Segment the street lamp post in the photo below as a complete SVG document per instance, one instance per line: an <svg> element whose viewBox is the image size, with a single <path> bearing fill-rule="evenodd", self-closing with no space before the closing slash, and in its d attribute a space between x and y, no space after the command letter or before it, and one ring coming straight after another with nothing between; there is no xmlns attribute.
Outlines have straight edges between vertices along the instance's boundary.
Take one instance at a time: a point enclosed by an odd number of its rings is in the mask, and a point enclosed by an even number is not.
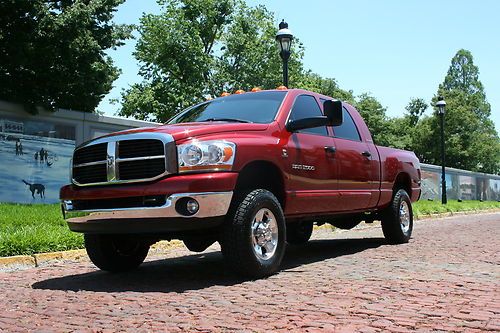
<svg viewBox="0 0 500 333"><path fill-rule="evenodd" d="M442 96L439 96L436 105L438 108L438 112L440 119L441 146L441 155L442 173L441 178L442 186L441 184L442 190L442 204L447 204L446 184L445 165L445 149L444 126L444 119L446 102L444 100Z"/></svg>
<svg viewBox="0 0 500 333"><path fill-rule="evenodd" d="M288 25L283 19L279 26L279 30L276 35L276 40L280 48L280 56L283 62L283 83L285 87L288 87L288 62L290 55L291 51L291 45L293 40L293 36L292 32L288 29Z"/></svg>

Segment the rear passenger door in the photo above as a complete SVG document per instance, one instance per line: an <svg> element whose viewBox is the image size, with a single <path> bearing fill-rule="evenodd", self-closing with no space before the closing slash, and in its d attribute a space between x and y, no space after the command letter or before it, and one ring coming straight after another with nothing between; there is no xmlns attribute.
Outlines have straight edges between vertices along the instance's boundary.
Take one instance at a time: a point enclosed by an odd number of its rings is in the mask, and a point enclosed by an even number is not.
<svg viewBox="0 0 500 333"><path fill-rule="evenodd" d="M372 196L373 186L372 182L376 177L372 164L372 153L369 148L367 143L363 141L352 117L345 107L343 109L343 123L339 126L334 126L333 131L336 150L335 158L338 164L338 176L339 204L340 210L359 210L368 208Z"/></svg>
<svg viewBox="0 0 500 333"><path fill-rule="evenodd" d="M288 202L286 206L286 214L292 214L323 213L330 212L335 205L332 201L336 198L337 180L337 172L336 161L334 154L334 140L329 133L326 126L311 128L292 133L288 139L287 147L286 168L289 177ZM291 109L288 121L323 115L315 96L304 94L297 96Z"/></svg>

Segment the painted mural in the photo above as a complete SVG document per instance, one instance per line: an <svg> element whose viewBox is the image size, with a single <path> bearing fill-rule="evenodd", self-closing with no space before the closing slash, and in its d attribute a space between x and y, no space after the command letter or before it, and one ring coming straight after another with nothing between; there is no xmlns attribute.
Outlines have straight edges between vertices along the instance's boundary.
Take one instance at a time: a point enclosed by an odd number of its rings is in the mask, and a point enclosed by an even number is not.
<svg viewBox="0 0 500 333"><path fill-rule="evenodd" d="M0 202L33 203L57 203L59 199L59 188L69 182L69 165L75 145L75 127L30 120L0 119Z"/></svg>

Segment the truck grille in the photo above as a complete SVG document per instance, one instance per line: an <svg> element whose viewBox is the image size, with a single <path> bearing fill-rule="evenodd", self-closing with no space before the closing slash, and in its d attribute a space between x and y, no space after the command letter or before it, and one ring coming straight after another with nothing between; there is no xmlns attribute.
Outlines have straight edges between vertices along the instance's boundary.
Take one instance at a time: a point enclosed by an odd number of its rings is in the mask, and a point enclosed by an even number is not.
<svg viewBox="0 0 500 333"><path fill-rule="evenodd" d="M168 159L176 163L175 145L171 136L167 134L151 133L138 133L126 135L119 135L95 140L75 150L73 157L73 182L77 185L84 186L126 183L153 180L175 171L168 167L174 163L168 163Z"/></svg>

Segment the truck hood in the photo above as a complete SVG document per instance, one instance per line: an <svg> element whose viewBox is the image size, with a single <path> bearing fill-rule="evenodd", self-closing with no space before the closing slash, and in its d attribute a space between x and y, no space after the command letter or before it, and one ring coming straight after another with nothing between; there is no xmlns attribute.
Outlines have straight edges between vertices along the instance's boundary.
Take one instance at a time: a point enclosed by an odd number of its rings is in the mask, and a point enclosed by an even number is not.
<svg viewBox="0 0 500 333"><path fill-rule="evenodd" d="M172 135L176 141L192 137L202 136L212 134L227 132L256 131L265 131L269 126L269 124L245 123L241 123L217 121L205 122L185 123L168 125L163 125L156 127L148 127L125 130L107 135L107 137L111 136L136 133L166 133Z"/></svg>

